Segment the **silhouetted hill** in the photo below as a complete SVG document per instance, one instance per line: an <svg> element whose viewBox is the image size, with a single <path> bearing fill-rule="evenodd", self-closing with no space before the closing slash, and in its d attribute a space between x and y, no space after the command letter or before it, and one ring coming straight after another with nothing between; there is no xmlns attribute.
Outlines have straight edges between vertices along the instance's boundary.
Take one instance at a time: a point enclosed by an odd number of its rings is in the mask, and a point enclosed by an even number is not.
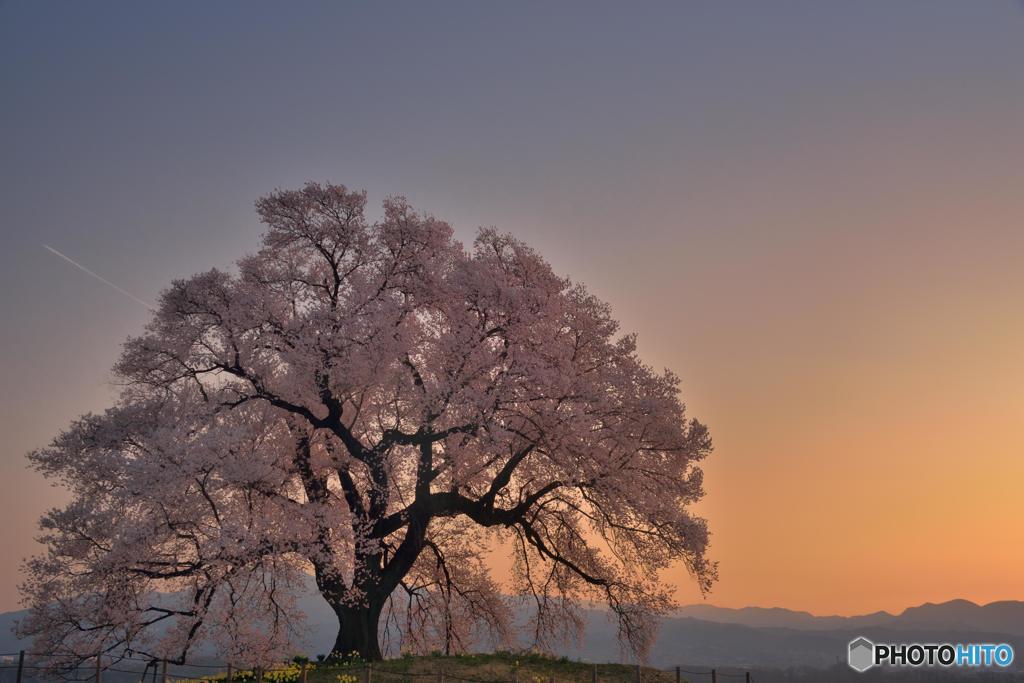
<svg viewBox="0 0 1024 683"><path fill-rule="evenodd" d="M884 624L895 618L893 614L882 611L870 614L851 617L833 616L817 616L805 611L795 611L783 608L746 607L737 609L731 608L722 608L706 604L695 604L682 607L675 611L675 616L695 618L713 622L739 624L756 627L792 628L806 630L822 630Z"/></svg>
<svg viewBox="0 0 1024 683"><path fill-rule="evenodd" d="M998 632L1024 636L1024 601L1002 601L981 605L965 600L959 599L941 603L930 603L908 608L897 615L882 611L864 615L850 616L816 616L806 612L775 608L748 607L739 609L723 608L702 604L684 606L675 611L676 616L695 618L713 622L761 627L791 628L805 630L826 630L880 627L897 630L922 629Z"/></svg>
<svg viewBox="0 0 1024 683"><path fill-rule="evenodd" d="M17 639L13 632L15 621L24 615L25 611L14 611L10 612L0 613L0 653L7 653L16 652L24 647L24 644Z"/></svg>

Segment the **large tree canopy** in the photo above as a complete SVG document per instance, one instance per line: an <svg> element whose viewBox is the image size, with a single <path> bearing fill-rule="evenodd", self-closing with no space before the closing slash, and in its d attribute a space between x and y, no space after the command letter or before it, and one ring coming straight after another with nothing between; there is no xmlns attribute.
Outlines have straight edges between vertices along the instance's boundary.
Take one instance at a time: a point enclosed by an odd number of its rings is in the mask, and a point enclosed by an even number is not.
<svg viewBox="0 0 1024 683"><path fill-rule="evenodd" d="M124 385L118 405L101 415L86 415L30 458L36 467L71 490L73 500L42 518L46 553L29 561L23 590L32 611L21 627L39 650L77 657L128 650L181 660L201 641L212 641L223 656L251 662L285 654L298 626L293 598L308 571L340 620L335 651L380 658L379 623L387 622L405 650L457 650L514 637L516 600L528 602L529 636L539 648L578 630L580 601L603 600L616 616L622 641L640 654L650 642L652 619L672 604L658 573L682 561L705 591L716 576L706 556L707 524L686 509L703 494L699 462L711 449L706 428L685 418L675 375L655 372L638 359L633 335L620 335L607 305L553 271L535 251L509 236L482 229L469 251L456 241L447 223L413 211L401 197L388 199L378 223L365 219L366 194L335 185L309 184L299 191L277 191L256 203L266 229L259 252L240 260L234 273L213 270L170 285L144 335L129 340L115 372ZM493 578L483 555L493 546L515 553L511 577Z"/></svg>

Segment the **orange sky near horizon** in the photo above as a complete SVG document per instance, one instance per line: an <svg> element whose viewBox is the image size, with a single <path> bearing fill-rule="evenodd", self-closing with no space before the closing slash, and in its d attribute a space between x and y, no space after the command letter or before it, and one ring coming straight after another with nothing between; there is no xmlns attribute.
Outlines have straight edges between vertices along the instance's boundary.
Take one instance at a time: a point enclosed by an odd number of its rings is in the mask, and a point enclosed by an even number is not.
<svg viewBox="0 0 1024 683"><path fill-rule="evenodd" d="M751 4L739 14L715 4L584 13L567 8L406 8L402 22L378 7L336 8L287 17L256 7L243 26L229 10L212 8L202 22L155 7L136 13L67 8L64 24L28 6L0 5L18 21L0 22L0 64L14 105L2 114L12 135L1 155L0 311L5 389L0 395L0 545L0 610L16 609L19 559L34 551L35 520L63 497L25 467L24 452L44 444L77 415L110 404L110 369L125 337L143 328L146 310L40 248L49 243L146 301L174 278L230 263L255 248L259 232L251 202L275 187L296 187L313 178L367 188L375 212L386 193L406 193L413 205L449 221L465 242L480 224L511 231L610 304L624 331L637 331L642 358L681 375L688 412L709 426L716 449L705 464L707 496L696 509L708 518L721 578L706 601L726 607L765 606L847 616L961 598L980 603L1024 597L1024 145L1024 18L1013 3L863 3ZM703 599L681 568L667 574L682 605ZM328 29L345 19L366 27L344 44ZM296 96L270 98L266 84L288 78ZM301 37L287 53L267 51L289 29ZM357 61L386 37L391 48L367 64ZM188 35L195 58L181 58L180 37Z"/></svg>

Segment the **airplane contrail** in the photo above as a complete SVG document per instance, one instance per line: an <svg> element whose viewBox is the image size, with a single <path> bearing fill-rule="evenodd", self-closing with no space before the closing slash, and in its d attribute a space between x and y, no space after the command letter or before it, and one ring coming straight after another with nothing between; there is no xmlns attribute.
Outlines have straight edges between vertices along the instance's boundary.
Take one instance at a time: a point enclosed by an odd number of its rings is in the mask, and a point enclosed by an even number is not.
<svg viewBox="0 0 1024 683"><path fill-rule="evenodd" d="M59 251L43 243L42 247L89 275L121 293L149 309L156 311L155 306L139 298L72 259Z"/></svg>

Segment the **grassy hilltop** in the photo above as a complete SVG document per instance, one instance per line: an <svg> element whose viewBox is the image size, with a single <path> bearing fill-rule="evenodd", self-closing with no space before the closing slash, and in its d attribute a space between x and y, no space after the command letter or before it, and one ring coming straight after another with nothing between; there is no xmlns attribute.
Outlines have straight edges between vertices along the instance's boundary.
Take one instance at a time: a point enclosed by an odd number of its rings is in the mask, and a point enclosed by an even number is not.
<svg viewBox="0 0 1024 683"><path fill-rule="evenodd" d="M342 663L308 662L306 677L308 683L514 683L593 683L595 675L599 683L637 683L637 666L621 664L593 664L529 653L520 654L499 652L490 654L405 656L374 663L371 668L360 662ZM294 664L264 673L265 683L297 683L301 681L301 664ZM641 683L675 683L675 672L642 667L640 673ZM233 675L233 683L250 683L256 677L253 671L239 671ZM222 674L205 680L223 681L226 677ZM684 674L682 681L688 681Z"/></svg>

